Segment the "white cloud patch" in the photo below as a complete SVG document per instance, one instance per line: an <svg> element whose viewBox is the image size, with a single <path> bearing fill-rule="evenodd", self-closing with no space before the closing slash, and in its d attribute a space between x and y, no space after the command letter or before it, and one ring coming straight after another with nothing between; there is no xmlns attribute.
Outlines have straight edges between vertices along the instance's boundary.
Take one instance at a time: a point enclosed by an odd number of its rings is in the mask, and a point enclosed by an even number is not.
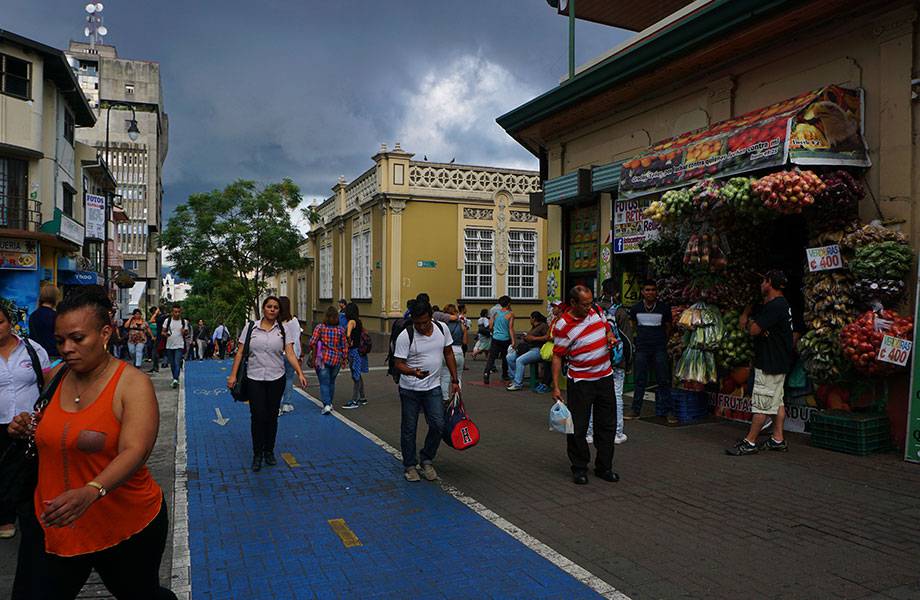
<svg viewBox="0 0 920 600"><path fill-rule="evenodd" d="M432 70L422 76L416 88L408 93L405 112L396 137L408 151L415 152L415 160L419 160L426 154L431 162L447 162L453 157L459 163L530 169L536 169L536 160L506 133L495 121L498 116L534 97L536 92L504 67L478 55L463 55L447 65Z"/></svg>

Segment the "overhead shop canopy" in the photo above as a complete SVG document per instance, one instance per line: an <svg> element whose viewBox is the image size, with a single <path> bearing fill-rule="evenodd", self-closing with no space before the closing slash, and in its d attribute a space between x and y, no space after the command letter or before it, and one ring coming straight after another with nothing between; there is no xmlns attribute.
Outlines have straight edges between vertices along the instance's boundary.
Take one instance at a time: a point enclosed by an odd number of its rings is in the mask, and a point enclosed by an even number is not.
<svg viewBox="0 0 920 600"><path fill-rule="evenodd" d="M659 143L630 161L624 163L620 173L619 197L630 198L684 186L706 177L726 177L756 170L781 166L789 163L801 165L830 165L867 167L871 165L863 135L864 98L862 90L828 86L714 125L706 129L688 133Z"/></svg>

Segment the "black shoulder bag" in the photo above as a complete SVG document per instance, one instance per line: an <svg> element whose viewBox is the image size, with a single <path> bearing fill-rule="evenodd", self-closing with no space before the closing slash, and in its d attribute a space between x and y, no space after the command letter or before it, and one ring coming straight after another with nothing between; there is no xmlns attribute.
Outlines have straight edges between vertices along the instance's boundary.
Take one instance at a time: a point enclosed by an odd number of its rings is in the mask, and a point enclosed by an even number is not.
<svg viewBox="0 0 920 600"><path fill-rule="evenodd" d="M243 355L237 374L236 381L230 392L234 400L238 402L242 402L246 401L245 383L247 376L249 354L250 352L250 344L255 321L249 323L249 326L242 351Z"/></svg>
<svg viewBox="0 0 920 600"><path fill-rule="evenodd" d="M12 507L28 501L37 484L38 468L38 460L34 444L34 431L27 440L13 439L0 457L0 505ZM53 397L69 367L64 365L58 371L45 389L40 392L40 396L33 406L33 415L41 414ZM28 341L24 339L37 376L37 381L40 391L43 386L44 379L38 357Z"/></svg>

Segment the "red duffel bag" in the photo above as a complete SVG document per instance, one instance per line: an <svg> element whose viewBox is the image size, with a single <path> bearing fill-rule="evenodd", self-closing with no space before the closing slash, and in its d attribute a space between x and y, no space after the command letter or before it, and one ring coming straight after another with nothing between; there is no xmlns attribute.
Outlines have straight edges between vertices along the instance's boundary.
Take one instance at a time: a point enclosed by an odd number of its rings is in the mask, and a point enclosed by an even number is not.
<svg viewBox="0 0 920 600"><path fill-rule="evenodd" d="M458 393L450 402L445 410L445 426L443 434L443 438L447 445L457 450L465 450L474 446L479 442L480 437L479 430L466 413L461 397Z"/></svg>

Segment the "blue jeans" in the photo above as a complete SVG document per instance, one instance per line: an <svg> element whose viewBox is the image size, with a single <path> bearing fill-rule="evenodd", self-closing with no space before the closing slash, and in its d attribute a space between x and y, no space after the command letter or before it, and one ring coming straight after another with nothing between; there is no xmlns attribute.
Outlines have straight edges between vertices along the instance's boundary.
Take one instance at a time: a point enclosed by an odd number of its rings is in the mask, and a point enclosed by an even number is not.
<svg viewBox="0 0 920 600"><path fill-rule="evenodd" d="M316 369L317 378L319 382L321 399L324 405L328 406L332 406L335 390L335 381L341 366L326 366Z"/></svg>
<svg viewBox="0 0 920 600"><path fill-rule="evenodd" d="M146 340L145 342L135 343L136 344L129 343L128 348L130 356L133 358L135 367L140 368L142 367L146 345Z"/></svg>
<svg viewBox="0 0 920 600"><path fill-rule="evenodd" d="M294 369L285 358L284 366L285 364L285 385L281 403L282 405L287 404L293 404L292 400L294 396L293 384L296 373Z"/></svg>
<svg viewBox="0 0 920 600"><path fill-rule="evenodd" d="M656 415L661 416L671 413L673 409L671 401L670 388L670 370L669 359L666 348L636 351L634 365L635 371L635 385L632 409L635 413L641 413L645 391L648 381L648 371L650 366L654 365L657 385L656 394Z"/></svg>
<svg viewBox="0 0 920 600"><path fill-rule="evenodd" d="M416 440L419 411L424 412L428 426L428 432L425 438L424 446L420 454L421 464L431 463L435 457L445 425L444 410L440 386L426 391L417 391L404 389L400 387L399 391L401 403L401 433L400 437L404 468L408 469L418 464L416 456L417 445Z"/></svg>
<svg viewBox="0 0 920 600"><path fill-rule="evenodd" d="M171 369L173 379L178 381L180 374L184 351L185 350L181 349L167 349L166 352L167 359Z"/></svg>
<svg viewBox="0 0 920 600"><path fill-rule="evenodd" d="M540 356L540 348L534 348L519 356L515 350L509 350L507 360L509 368L513 374L513 384L519 386L523 385L523 380L526 368L530 364L538 363L542 360Z"/></svg>

